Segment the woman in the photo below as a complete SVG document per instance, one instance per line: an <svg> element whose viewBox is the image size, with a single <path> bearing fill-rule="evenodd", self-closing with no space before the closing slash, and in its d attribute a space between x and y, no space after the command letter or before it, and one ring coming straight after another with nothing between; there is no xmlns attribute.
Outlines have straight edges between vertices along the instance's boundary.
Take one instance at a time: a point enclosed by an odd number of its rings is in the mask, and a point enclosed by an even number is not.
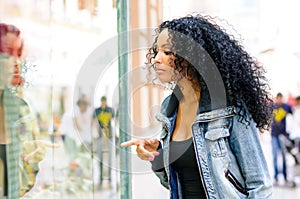
<svg viewBox="0 0 300 199"><path fill-rule="evenodd" d="M183 198L187 199L198 198L270 198L272 193L272 185L268 169L259 140L258 128L265 128L269 126L272 112L271 101L268 96L267 87L261 66L251 57L235 39L213 22L212 18L196 15L163 22L157 29L157 35L147 57L150 64L154 67L159 81L176 85L171 95L166 98L162 104L161 112L156 118L162 122L163 127L160 140L152 139L132 140L121 144L122 147L136 145L137 154L141 159L151 161L153 170L160 179L162 185L169 189L171 198Z"/></svg>

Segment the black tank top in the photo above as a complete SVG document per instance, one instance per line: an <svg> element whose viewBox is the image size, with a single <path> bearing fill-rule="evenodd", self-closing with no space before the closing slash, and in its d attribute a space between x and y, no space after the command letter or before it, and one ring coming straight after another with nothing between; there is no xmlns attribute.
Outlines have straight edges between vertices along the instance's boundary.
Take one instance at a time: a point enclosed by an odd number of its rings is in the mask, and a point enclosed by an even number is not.
<svg viewBox="0 0 300 199"><path fill-rule="evenodd" d="M170 141L170 163L171 165L179 175L179 179L181 184L183 196L184 199L206 199L206 197L202 182L200 176L199 170L195 154L192 138L182 141Z"/></svg>

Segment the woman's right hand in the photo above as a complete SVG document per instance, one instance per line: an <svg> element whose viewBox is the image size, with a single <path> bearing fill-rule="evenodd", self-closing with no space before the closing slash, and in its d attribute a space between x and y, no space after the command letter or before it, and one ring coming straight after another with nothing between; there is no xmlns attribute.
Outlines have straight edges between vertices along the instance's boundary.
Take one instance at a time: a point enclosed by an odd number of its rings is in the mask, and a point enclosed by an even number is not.
<svg viewBox="0 0 300 199"><path fill-rule="evenodd" d="M153 139L146 139L136 140L132 140L125 142L121 143L121 144L122 147L126 147L135 145L137 154L140 159L148 161L153 161L155 157L159 155L159 152L157 151L159 146L159 140L155 138Z"/></svg>

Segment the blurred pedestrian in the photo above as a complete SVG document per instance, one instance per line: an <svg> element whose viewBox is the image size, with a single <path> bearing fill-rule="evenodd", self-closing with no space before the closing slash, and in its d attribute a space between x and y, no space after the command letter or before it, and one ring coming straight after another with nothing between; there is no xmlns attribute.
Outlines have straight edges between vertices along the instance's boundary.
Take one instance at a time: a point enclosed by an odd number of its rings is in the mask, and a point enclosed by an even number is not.
<svg viewBox="0 0 300 199"><path fill-rule="evenodd" d="M62 116L61 124L59 128L59 132L63 135L64 139L63 140L66 154L68 158L68 163L71 163L75 158L78 154L81 141L79 136L77 133L74 122L74 112L72 111L66 111Z"/></svg>
<svg viewBox="0 0 300 199"><path fill-rule="evenodd" d="M292 144L290 153L291 153L295 160L296 165L297 164L300 164L300 96L297 96L295 99L295 104L292 110L293 112L293 114L288 114L286 118L286 127L291 143Z"/></svg>
<svg viewBox="0 0 300 199"><path fill-rule="evenodd" d="M282 172L285 182L288 182L287 175L286 158L286 154L285 141L288 136L286 129L286 118L288 113L292 114L292 110L290 106L287 104L283 102L283 97L282 93L277 93L274 105L273 106L273 119L271 128L272 152L273 156L274 178L274 184L277 185L278 183L279 168L278 167L278 155L281 154L282 158Z"/></svg>
<svg viewBox="0 0 300 199"><path fill-rule="evenodd" d="M74 108L65 112L62 117L61 124L59 128L59 132L64 135L64 145L67 158L67 165L68 163L67 173L66 184L68 184L68 189L73 191L75 188L77 191L88 190L92 190L93 181L93 168L92 164L93 158L93 139L94 135L93 122L93 109L90 103L90 100L86 94L81 94L78 99Z"/></svg>
<svg viewBox="0 0 300 199"><path fill-rule="evenodd" d="M297 96L295 99L295 104L293 110L292 108L293 114L288 116L292 117L292 118L290 122L292 124L290 124L291 126L287 132L289 133L289 137L291 140L300 139L300 96Z"/></svg>
<svg viewBox="0 0 300 199"><path fill-rule="evenodd" d="M157 119L162 122L162 131L160 140L153 138L127 141L121 144L122 147L135 145L137 154L143 160L151 161L153 170L160 180L161 184L170 190L170 199L183 198L191 199L198 198L228 198L232 199L239 198L270 198L272 194L272 184L263 152L261 147L257 128L267 128L271 120L272 107L271 99L269 99L262 67L250 56L238 42L221 27L214 22L214 18L197 14L162 22L157 29L153 44L147 56L149 62L156 72L157 78L162 83L171 84L176 83L172 94L166 98L162 104L161 113L157 115Z"/></svg>
<svg viewBox="0 0 300 199"><path fill-rule="evenodd" d="M89 98L84 94L82 94L79 98L77 102L77 105L74 111L74 119L75 127L77 131L79 139L80 139L82 148L84 150L88 149L88 151L92 151L93 131L93 108L91 107Z"/></svg>
<svg viewBox="0 0 300 199"><path fill-rule="evenodd" d="M296 101L292 94L290 93L288 93L287 99L286 103L293 109L295 105Z"/></svg>
<svg viewBox="0 0 300 199"><path fill-rule="evenodd" d="M114 110L113 108L108 106L107 104L107 100L106 96L102 96L101 99L101 103L100 107L96 108L95 111L95 117L96 117L100 127L100 129L104 135L105 136L108 138L111 138L111 134L112 128L111 124L112 120L114 117Z"/></svg>
<svg viewBox="0 0 300 199"><path fill-rule="evenodd" d="M115 147L114 143L112 143L112 121L115 115L114 110L113 108L107 105L107 100L106 96L102 96L100 100L102 102L101 103L100 107L96 108L94 114L98 123L98 127L99 138L97 142L97 154L100 161L99 160L100 180L100 184L101 184L104 178L103 173L104 173L103 168L103 160L104 162L103 156L104 158L103 153L108 152L108 170L109 168L108 174L109 178L108 176L109 181L111 181L111 172L112 158L111 160L112 154L112 147Z"/></svg>

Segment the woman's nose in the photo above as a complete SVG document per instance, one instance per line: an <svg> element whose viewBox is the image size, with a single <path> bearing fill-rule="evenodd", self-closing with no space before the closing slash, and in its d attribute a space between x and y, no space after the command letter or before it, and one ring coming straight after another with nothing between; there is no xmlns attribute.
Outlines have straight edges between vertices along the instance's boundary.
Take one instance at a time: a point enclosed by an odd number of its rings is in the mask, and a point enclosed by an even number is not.
<svg viewBox="0 0 300 199"><path fill-rule="evenodd" d="M161 56L160 52L157 52L156 57L155 55L154 62L157 63L161 63Z"/></svg>

